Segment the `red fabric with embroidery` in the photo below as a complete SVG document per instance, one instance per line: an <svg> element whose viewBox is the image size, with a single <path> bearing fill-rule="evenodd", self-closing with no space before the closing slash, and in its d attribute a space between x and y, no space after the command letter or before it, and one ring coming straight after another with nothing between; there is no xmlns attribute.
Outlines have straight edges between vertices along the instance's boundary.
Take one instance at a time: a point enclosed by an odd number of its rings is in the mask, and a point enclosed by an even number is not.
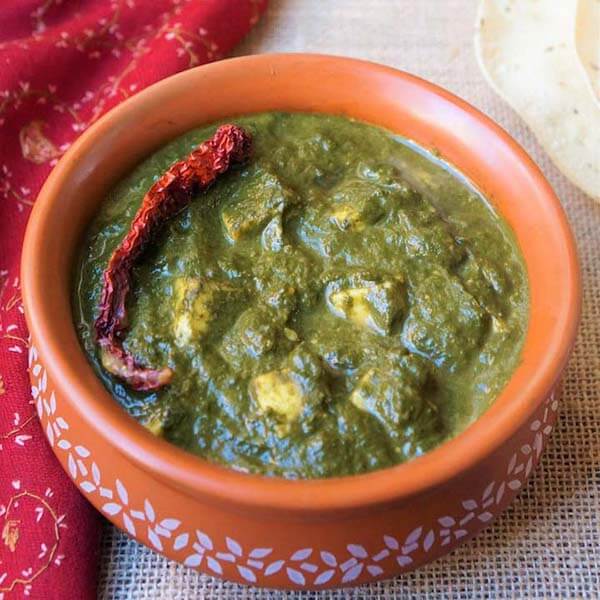
<svg viewBox="0 0 600 600"><path fill-rule="evenodd" d="M78 134L114 105L148 85L172 73L222 57L243 37L265 9L265 0L51 0L1 0L0 11L0 598L95 598L100 519L63 472L45 440L34 411L27 372L27 333L23 318L19 286L19 262L22 239L29 211L38 191L53 165Z"/></svg>

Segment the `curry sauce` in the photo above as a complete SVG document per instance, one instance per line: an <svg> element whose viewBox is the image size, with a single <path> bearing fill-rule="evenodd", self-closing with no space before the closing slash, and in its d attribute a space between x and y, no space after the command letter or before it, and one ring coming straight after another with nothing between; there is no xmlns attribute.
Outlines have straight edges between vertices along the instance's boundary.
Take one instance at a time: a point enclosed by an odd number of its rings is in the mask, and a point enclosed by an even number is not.
<svg viewBox="0 0 600 600"><path fill-rule="evenodd" d="M94 336L103 272L114 249L124 237L146 191L167 168L215 131L216 125L190 131L149 157L110 192L86 234L74 275L74 317L85 352L109 391L131 414L155 434L202 457L242 471L292 478L314 478L354 474L387 467L417 457L460 432L488 408L517 367L527 327L529 303L525 265L511 230L486 199L452 168L405 139L379 128L342 117L310 114L267 113L233 119L253 135L254 153L246 165L231 170L169 222L135 268L128 306L129 328L123 346L143 363L169 366L175 372L171 384L154 392L136 392L103 370Z"/></svg>

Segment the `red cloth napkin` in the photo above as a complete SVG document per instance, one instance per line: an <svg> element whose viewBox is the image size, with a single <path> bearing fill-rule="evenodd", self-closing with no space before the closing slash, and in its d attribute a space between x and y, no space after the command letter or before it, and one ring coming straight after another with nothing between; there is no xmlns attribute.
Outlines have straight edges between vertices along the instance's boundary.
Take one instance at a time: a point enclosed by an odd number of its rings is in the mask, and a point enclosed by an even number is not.
<svg viewBox="0 0 600 600"><path fill-rule="evenodd" d="M268 0L1 0L0 5L0 600L25 597L44 599L82 599L95 597L100 518L67 478L48 447L34 412L27 373L27 336L19 290L19 261L22 239L29 211L39 189L51 169L79 133L111 107L150 84L177 71L223 57L257 21Z"/></svg>

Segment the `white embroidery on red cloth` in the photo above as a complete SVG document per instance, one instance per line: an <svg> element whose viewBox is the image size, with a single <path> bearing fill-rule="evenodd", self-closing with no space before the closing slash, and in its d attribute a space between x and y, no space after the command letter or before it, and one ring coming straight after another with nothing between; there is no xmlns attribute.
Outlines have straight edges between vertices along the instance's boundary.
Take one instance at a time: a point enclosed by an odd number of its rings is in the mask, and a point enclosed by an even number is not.
<svg viewBox="0 0 600 600"><path fill-rule="evenodd" d="M49 80L45 72L39 77L25 75L9 89L0 89L0 138L15 143L16 150L10 160L0 161L0 204L4 220L8 211L21 219L23 225L37 193L35 182L45 177L77 136L112 106L144 88L138 77L138 67L159 41L163 58L171 60L173 72L222 57L222 50L207 29L181 22L184 8L196 6L195 0L170 0L162 12L130 36L124 29L126 12L133 15L142 8L139 0L107 0L103 8L105 15L85 28L76 26L79 15L71 15L74 32L61 29L52 13L67 5L63 0L39 0L30 12L31 33L0 42L0 52L10 72L12 56L34 53L37 46L50 44L55 48L75 51L93 69L102 61L106 69L97 73L108 73L91 89L74 89L63 82ZM26 355L27 347L18 277L11 275L16 266L0 263L0 340L5 357ZM9 420L0 424L0 452L19 451L29 445L36 436L35 412L24 401L9 412ZM44 431L50 442L64 444L68 425L56 412L56 400L52 394L46 394L46 377L40 367L37 393L32 401L38 411L53 415ZM6 512L10 499L0 498L0 549L17 552L27 532L13 519L5 523L2 511ZM99 471L82 446L66 448L69 471L93 481L99 478ZM3 571L0 558L0 599L19 582L24 595L30 594L37 571L34 565L25 566L19 575ZM47 540L40 543L38 560L53 559L48 563L58 567L64 558ZM0 402L7 402L16 383L8 378L13 371L0 369ZM43 494L30 490L18 490L13 486L21 486L21 480L14 480L11 492L28 494L29 502L34 496L51 506L52 489L48 488ZM174 522L168 521L148 526L147 535L160 544L161 535ZM252 7L250 25L255 23L264 5L263 0L249 0ZM133 531L138 511L123 509L123 520ZM119 501L127 498L125 488L114 483L113 488ZM3 130L18 122L18 131L8 140ZM148 503L145 519L149 522L153 507ZM65 526L63 515L57 517L60 529ZM109 493L101 485L97 493ZM77 69L84 70L87 65L79 65Z"/></svg>

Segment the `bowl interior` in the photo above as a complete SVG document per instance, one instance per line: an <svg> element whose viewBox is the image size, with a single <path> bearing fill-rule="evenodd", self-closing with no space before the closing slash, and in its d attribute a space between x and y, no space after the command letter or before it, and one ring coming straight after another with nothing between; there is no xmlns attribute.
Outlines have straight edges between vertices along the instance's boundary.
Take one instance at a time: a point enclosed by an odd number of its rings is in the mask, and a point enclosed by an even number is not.
<svg viewBox="0 0 600 600"><path fill-rule="evenodd" d="M248 506L309 511L368 505L400 499L444 481L469 467L508 439L547 395L560 374L574 338L579 312L579 275L573 238L558 200L534 163L504 131L469 105L432 84L396 70L357 60L313 55L263 55L228 60L187 71L156 84L117 107L83 134L54 170L40 194L28 226L23 254L23 295L28 322L42 356L62 393L73 399L82 418L94 423L95 430L134 462L194 494L202 493ZM79 345L71 315L70 292L72 265L82 233L108 190L140 160L167 141L189 129L225 117L271 110L318 112L346 115L388 128L429 149L435 149L474 183L505 217L517 236L528 270L531 299L531 317L520 366L490 409L462 434L420 458L382 471L339 479L293 482L240 474L203 461L149 434L113 401L94 374Z"/></svg>

